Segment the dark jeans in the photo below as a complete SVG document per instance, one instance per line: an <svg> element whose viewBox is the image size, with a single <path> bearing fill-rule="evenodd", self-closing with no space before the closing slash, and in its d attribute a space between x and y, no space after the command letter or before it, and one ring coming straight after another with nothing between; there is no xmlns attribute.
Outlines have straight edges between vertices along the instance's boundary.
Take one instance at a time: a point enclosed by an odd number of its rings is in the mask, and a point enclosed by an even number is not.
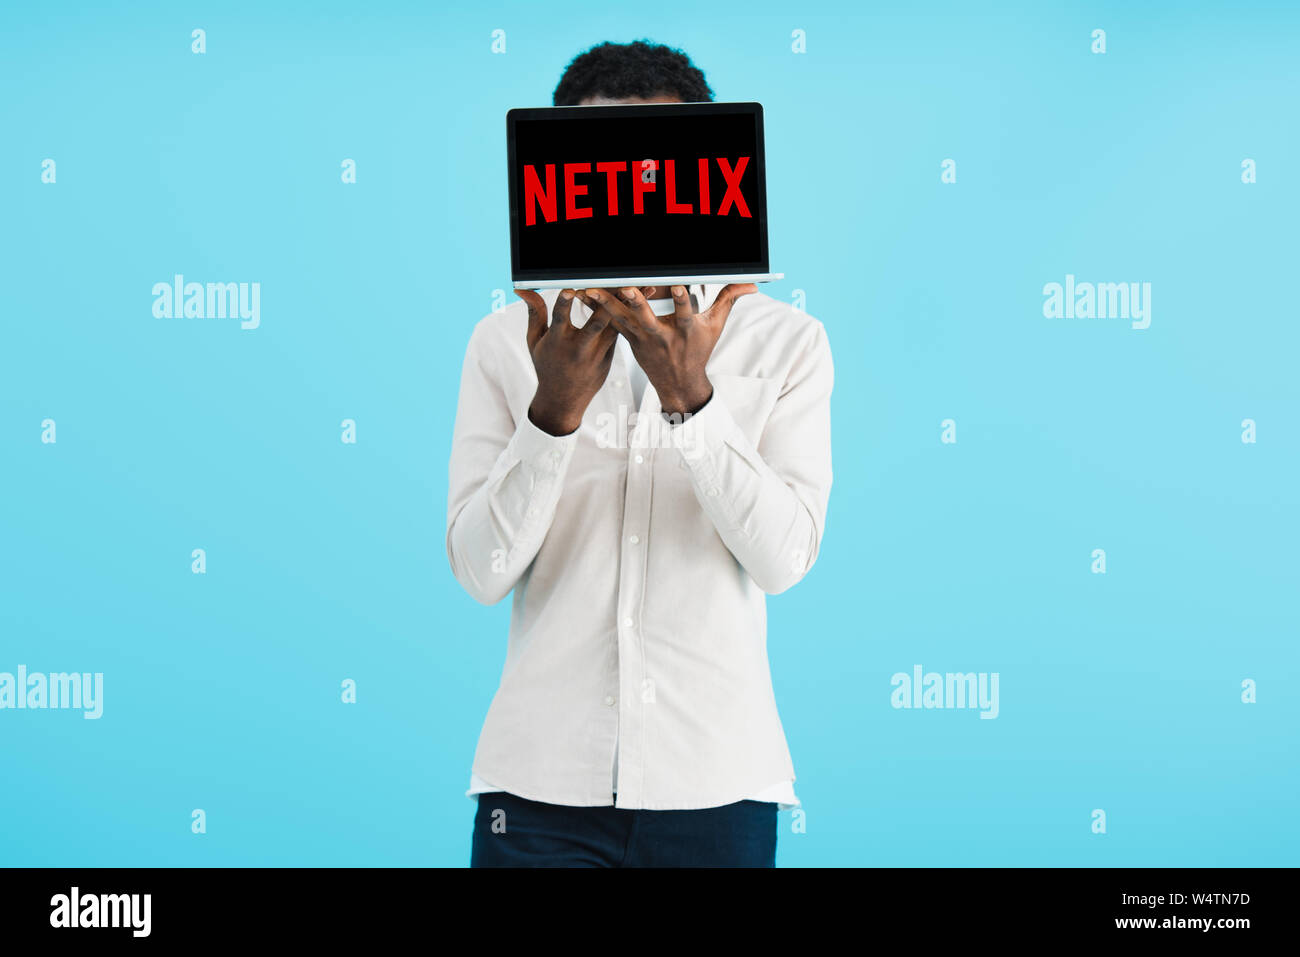
<svg viewBox="0 0 1300 957"><path fill-rule="evenodd" d="M527 800L505 792L480 793L474 825L471 867L774 867L777 830L777 804L747 800L709 809L660 811L554 805Z"/></svg>

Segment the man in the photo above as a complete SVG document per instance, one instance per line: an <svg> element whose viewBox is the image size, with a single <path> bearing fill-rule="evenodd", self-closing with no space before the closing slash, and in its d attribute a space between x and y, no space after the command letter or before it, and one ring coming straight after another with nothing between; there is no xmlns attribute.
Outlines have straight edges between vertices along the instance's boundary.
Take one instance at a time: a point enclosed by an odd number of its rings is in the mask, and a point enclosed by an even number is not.
<svg viewBox="0 0 1300 957"><path fill-rule="evenodd" d="M478 322L465 357L450 467L447 544L452 570L469 593L484 604L514 594L506 665L478 743L469 794L478 796L472 866L775 866L777 807L796 805L793 769L774 699L766 650L765 594L782 592L805 576L818 554L831 482L829 403L834 373L823 325L802 312L741 285L520 292L521 301ZM554 105L700 101L713 99L703 74L679 51L641 42L598 46L572 60L554 93ZM656 317L646 299L672 298L675 315Z"/></svg>

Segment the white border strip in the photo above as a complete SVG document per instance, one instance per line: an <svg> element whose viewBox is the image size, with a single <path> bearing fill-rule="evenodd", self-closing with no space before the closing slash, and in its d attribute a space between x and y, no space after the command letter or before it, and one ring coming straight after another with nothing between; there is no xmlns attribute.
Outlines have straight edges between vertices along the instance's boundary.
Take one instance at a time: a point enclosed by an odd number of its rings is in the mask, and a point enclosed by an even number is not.
<svg viewBox="0 0 1300 957"><path fill-rule="evenodd" d="M769 282L784 279L783 273L743 274L738 273L717 275L629 277L574 278L514 281L513 289L598 288L609 288L623 286L650 286L678 284L684 285L741 282Z"/></svg>

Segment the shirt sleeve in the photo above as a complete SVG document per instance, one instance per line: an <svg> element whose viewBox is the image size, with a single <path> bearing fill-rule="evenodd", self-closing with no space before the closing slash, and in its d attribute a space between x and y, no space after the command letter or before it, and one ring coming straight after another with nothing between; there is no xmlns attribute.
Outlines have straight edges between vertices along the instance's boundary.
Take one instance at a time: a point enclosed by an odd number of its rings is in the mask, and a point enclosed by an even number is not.
<svg viewBox="0 0 1300 957"><path fill-rule="evenodd" d="M535 557L551 525L578 435L552 436L533 424L523 409L516 422L500 382L489 368L491 357L482 346L480 329L472 336L463 367L449 468L447 550L453 574L471 596L483 604L494 604L508 594Z"/></svg>
<svg viewBox="0 0 1300 957"><path fill-rule="evenodd" d="M690 474L695 496L733 556L765 593L777 594L797 583L811 569L819 551L831 484L830 397L833 384L833 368L828 341L821 323L813 323L756 446L748 440L717 391L704 408L674 428L683 464Z"/></svg>

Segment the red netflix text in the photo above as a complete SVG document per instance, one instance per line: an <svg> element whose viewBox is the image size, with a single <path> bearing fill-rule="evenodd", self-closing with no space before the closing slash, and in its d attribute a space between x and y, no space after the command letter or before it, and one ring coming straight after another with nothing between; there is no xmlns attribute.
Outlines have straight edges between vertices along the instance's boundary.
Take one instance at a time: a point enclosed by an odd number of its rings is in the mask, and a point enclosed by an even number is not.
<svg viewBox="0 0 1300 957"><path fill-rule="evenodd" d="M641 162L596 162L594 175L591 163L565 163L560 166L557 184L557 164L545 164L541 176L533 164L525 164L523 170L525 225L536 225L538 209L547 223L554 223L559 217L562 186L564 219L568 220L590 218L594 215L589 190L603 181L607 215L617 216L627 211L627 205L620 202L620 182L630 182L630 208L633 215L644 215L645 195L657 191L656 181L638 174ZM697 186L693 202L680 202L678 171L674 160L663 160L665 211L669 214L727 215L733 212L742 217L752 217L741 187L741 180L750 160L750 156L740 156L733 166L725 157L699 158L694 177ZM710 170L714 161L720 170L725 187L715 212L710 205Z"/></svg>

